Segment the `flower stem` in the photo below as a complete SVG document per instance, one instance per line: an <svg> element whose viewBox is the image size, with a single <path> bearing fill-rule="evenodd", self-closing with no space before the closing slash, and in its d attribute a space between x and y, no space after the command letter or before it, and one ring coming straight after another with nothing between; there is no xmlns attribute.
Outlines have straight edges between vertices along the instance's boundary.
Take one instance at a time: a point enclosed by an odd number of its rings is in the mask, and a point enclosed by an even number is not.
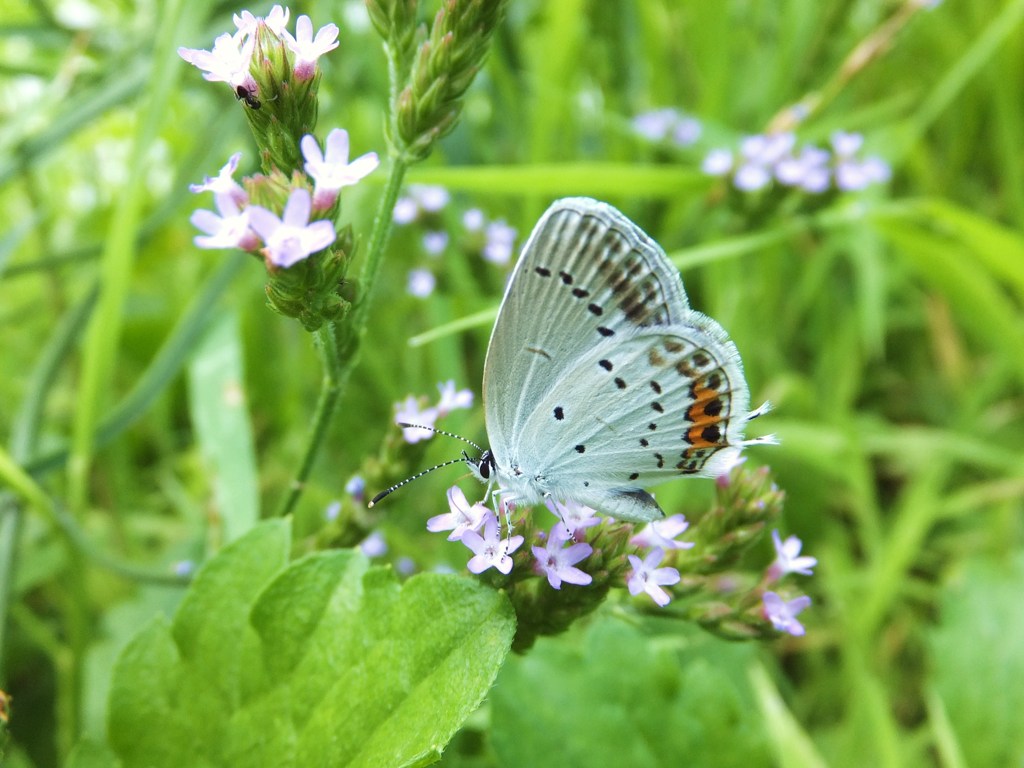
<svg viewBox="0 0 1024 768"><path fill-rule="evenodd" d="M361 294L355 308L353 322L355 333L360 337L364 329L375 283L378 275L384 250L391 230L393 209L397 200L406 171L410 163L401 155L393 159L387 184L376 215L366 258L363 263L359 277Z"/></svg>
<svg viewBox="0 0 1024 768"><path fill-rule="evenodd" d="M324 367L321 390L311 424L307 442L299 467L286 495L282 500L275 514L279 517L291 514L304 488L328 429L342 389L340 373L341 369L337 343L336 328L334 323L327 323L315 332L316 342Z"/></svg>
<svg viewBox="0 0 1024 768"><path fill-rule="evenodd" d="M376 215L366 258L359 276L360 295L346 328L342 328L339 341L339 328L332 322L315 332L324 367L324 374L320 395L313 418L306 447L298 470L276 513L280 517L292 512L303 490L329 425L341 393L357 360L361 338L365 328L374 285L379 271L392 222L392 213L408 164L404 159L396 158L391 167L389 178Z"/></svg>

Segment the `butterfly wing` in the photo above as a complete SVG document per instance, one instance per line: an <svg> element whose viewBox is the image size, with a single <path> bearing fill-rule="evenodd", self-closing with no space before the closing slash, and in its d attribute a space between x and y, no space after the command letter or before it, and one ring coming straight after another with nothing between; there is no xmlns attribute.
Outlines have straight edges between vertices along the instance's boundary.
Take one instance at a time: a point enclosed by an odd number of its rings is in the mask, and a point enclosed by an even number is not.
<svg viewBox="0 0 1024 768"><path fill-rule="evenodd" d="M523 425L523 433L543 436L533 448L545 492L560 500L569 498L621 519L644 523L664 514L644 489L681 476L716 476L727 470L738 456L749 411L749 394L738 353L717 322L692 311L688 323L645 329L621 329L621 338L600 344L569 366Z"/></svg>
<svg viewBox="0 0 1024 768"><path fill-rule="evenodd" d="M484 396L488 435L499 481L517 498L529 504L548 496L560 501L574 500L621 519L643 523L664 515L646 488L681 475L714 476L726 470L738 455L749 413L749 393L737 350L717 322L689 308L679 274L656 243L611 206L585 198L558 200L538 222L513 272L491 338L484 370Z"/></svg>
<svg viewBox="0 0 1024 768"><path fill-rule="evenodd" d="M491 449L500 463L519 450L524 434L532 438L536 434L523 429L532 413L556 384L560 372L612 335L619 326L648 327L683 322L690 312L679 274L670 264L661 248L625 216L607 204L585 198L570 198L556 201L536 224L509 281L491 336L484 368L483 389L488 436Z"/></svg>

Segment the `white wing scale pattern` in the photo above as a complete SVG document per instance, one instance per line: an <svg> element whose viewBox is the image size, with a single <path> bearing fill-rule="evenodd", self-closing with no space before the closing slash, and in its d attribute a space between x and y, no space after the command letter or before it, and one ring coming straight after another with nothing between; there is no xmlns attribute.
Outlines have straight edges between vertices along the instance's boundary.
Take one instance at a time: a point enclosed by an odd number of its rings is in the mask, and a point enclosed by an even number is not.
<svg viewBox="0 0 1024 768"><path fill-rule="evenodd" d="M537 224L514 271L493 330L484 371L484 396L488 435L497 478L507 498L531 505L549 496L561 501L572 499L624 520L648 521L664 514L644 488L681 475L716 475L727 469L739 451L750 404L737 349L717 322L690 309L678 273L659 246L613 207L581 197L556 202Z"/></svg>

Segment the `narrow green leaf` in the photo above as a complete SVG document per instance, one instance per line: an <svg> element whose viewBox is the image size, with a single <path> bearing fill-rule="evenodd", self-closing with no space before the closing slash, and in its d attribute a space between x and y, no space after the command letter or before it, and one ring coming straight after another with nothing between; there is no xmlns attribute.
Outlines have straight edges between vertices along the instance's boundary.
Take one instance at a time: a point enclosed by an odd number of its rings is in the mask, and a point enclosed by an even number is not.
<svg viewBox="0 0 1024 768"><path fill-rule="evenodd" d="M601 198L631 196L651 198L674 198L707 187L712 183L708 177L691 168L667 165L644 165L629 163L580 162L576 163L540 163L524 165L423 168L408 173L410 182L443 185L453 190L491 194L498 190L505 194L552 196L571 195L587 195Z"/></svg>
<svg viewBox="0 0 1024 768"><path fill-rule="evenodd" d="M202 456L214 479L215 493L225 541L236 539L254 526L259 518L258 481L252 431L243 388L242 349L237 317L233 314L225 313L214 321L203 338L189 367L190 410Z"/></svg>
<svg viewBox="0 0 1024 768"><path fill-rule="evenodd" d="M64 768L119 768L121 763L111 749L104 744L83 740L72 749Z"/></svg>
<svg viewBox="0 0 1024 768"><path fill-rule="evenodd" d="M977 561L942 592L940 623L929 638L935 693L941 699L966 763L972 766L1009 766L1024 764L1024 656L1020 652L1020 639L1024 634L1024 616L1020 609L1021 594L1024 589L1024 558L1019 556L1007 562Z"/></svg>

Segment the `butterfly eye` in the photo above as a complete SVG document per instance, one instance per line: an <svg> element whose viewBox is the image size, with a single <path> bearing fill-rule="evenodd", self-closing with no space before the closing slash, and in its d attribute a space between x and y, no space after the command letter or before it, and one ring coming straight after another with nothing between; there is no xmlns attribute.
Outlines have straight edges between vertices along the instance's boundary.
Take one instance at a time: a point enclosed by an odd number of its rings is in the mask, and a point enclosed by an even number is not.
<svg viewBox="0 0 1024 768"><path fill-rule="evenodd" d="M494 459L490 450L485 450L481 455L477 465L478 472L483 479L489 479L494 463Z"/></svg>

